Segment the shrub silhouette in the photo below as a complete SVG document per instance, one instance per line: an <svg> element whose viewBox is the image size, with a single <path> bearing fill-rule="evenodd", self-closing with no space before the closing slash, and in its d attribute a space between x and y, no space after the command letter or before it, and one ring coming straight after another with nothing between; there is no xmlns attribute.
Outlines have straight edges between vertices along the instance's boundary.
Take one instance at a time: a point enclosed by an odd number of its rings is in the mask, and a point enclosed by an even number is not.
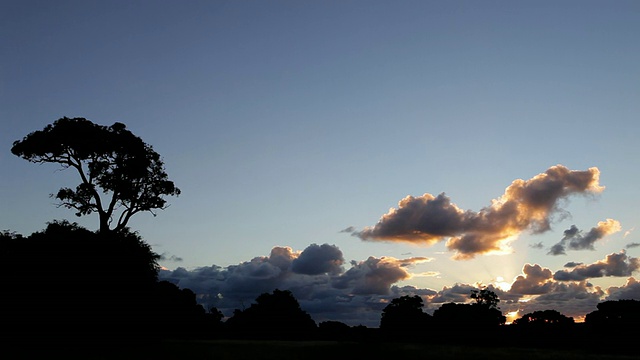
<svg viewBox="0 0 640 360"><path fill-rule="evenodd" d="M540 330L547 329L552 326L565 326L574 324L574 320L572 317L568 317L555 310L544 310L540 311L536 311L523 315L521 318L514 320L513 325L518 326L532 326L539 327Z"/></svg>
<svg viewBox="0 0 640 360"><path fill-rule="evenodd" d="M46 229L26 237L6 232L0 234L0 271L6 275L4 285L6 296L0 297L0 333L4 342L18 346L33 342L66 347L79 343L92 344L111 344L146 345L168 337L200 336L207 333L214 321L208 321L203 308L196 303L195 294L189 290L182 290L173 284L157 281L158 256L137 234L125 229L118 232L96 233L66 221L55 221L48 224Z"/></svg>
<svg viewBox="0 0 640 360"><path fill-rule="evenodd" d="M272 294L264 293L258 296L255 303L243 311L236 309L232 317L227 320L225 324L232 336L252 338L281 339L297 339L309 337L316 328L316 324L309 314L302 310L298 302L290 291L275 289Z"/></svg>
<svg viewBox="0 0 640 360"><path fill-rule="evenodd" d="M633 325L640 323L640 301L636 300L620 300L616 301L606 301L602 302L597 305L597 310L587 314L585 318L585 323L591 326L605 327Z"/></svg>

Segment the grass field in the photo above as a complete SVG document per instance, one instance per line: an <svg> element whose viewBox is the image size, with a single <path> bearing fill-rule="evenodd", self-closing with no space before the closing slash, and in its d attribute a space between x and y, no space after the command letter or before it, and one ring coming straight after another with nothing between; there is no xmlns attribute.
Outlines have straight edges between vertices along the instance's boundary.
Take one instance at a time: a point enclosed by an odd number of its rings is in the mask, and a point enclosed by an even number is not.
<svg viewBox="0 0 640 360"><path fill-rule="evenodd" d="M218 340L214 341L167 341L150 353L140 354L134 357L128 357L126 351L119 358L184 359L214 359L218 360L237 359L267 360L274 359L282 360L344 358L381 359L440 359L501 360L505 359L521 360L564 359L587 360L606 359L615 360L640 359L638 356L593 353L586 350L565 351L549 349L535 349L500 347L476 347L407 343L368 343L325 341L251 341ZM111 359L117 357L98 357L102 359Z"/></svg>

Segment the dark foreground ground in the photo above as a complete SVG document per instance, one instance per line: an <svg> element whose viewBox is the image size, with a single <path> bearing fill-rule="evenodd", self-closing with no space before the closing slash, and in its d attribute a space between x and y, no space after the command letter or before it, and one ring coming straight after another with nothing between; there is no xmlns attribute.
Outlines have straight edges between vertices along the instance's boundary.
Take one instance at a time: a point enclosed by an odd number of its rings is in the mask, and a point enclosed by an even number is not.
<svg viewBox="0 0 640 360"><path fill-rule="evenodd" d="M608 359L613 360L640 359L640 355L628 354L612 354L583 350L535 349L509 347L504 345L476 347L411 343L390 343L319 341L255 341L233 340L216 340L212 341L167 341L157 346L151 351L147 350L143 351L131 349L94 349L79 356L84 359L177 359L185 360L196 359L214 359L218 360L235 359L269 360L269 359L288 360L302 359L306 360L317 359L345 358L374 359L400 359L405 360L426 359L513 360L571 359L582 360Z"/></svg>

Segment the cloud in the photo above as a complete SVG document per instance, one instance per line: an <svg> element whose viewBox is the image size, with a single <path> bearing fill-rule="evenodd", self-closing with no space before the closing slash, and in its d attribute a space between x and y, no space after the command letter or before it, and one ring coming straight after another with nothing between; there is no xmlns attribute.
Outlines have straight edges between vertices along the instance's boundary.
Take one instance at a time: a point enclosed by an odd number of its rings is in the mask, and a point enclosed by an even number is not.
<svg viewBox="0 0 640 360"><path fill-rule="evenodd" d="M618 221L611 219L607 219L604 221L598 222L597 226L592 228L587 234L583 235L581 231L573 224L571 228L564 231L564 235L560 242L552 246L548 254L553 255L565 255L567 246L569 250L595 250L594 243L608 235L621 231L621 226Z"/></svg>
<svg viewBox="0 0 640 360"><path fill-rule="evenodd" d="M513 294L524 295L536 295L548 293L554 289L555 285L553 281L553 275L550 269L544 268L537 264L533 265L529 264L525 264L522 270L524 275L517 276L511 286L509 292Z"/></svg>
<svg viewBox="0 0 640 360"><path fill-rule="evenodd" d="M626 245L626 248L629 249L637 247L640 247L640 243L630 243Z"/></svg>
<svg viewBox="0 0 640 360"><path fill-rule="evenodd" d="M629 276L640 267L640 259L627 256L624 250L618 253L614 253L607 255L605 259L588 265L583 264L576 266L571 270L561 270L556 272L553 276L555 280L562 281L579 281L591 278L598 278L608 276Z"/></svg>
<svg viewBox="0 0 640 360"><path fill-rule="evenodd" d="M624 285L620 287L611 287L606 290L608 295L604 300L627 300L631 299L640 300L640 283L633 277L629 277Z"/></svg>
<svg viewBox="0 0 640 360"><path fill-rule="evenodd" d="M537 242L539 243L534 243L529 245L529 247L536 249L542 249L544 247L542 242Z"/></svg>
<svg viewBox="0 0 640 360"><path fill-rule="evenodd" d="M338 247L325 244L321 245L313 244L308 247L295 259L291 262L293 272L295 273L311 275L316 275L325 273L336 274L342 272L342 266L344 262L343 254Z"/></svg>
<svg viewBox="0 0 640 360"><path fill-rule="evenodd" d="M368 294L385 295L389 294L391 285L399 281L412 277L406 267L418 263L430 261L428 258L420 257L415 257L407 259L398 259L390 257L375 258L370 256L367 260L358 262L352 261L352 267L341 276L334 279L332 283L334 287L343 289L347 288L351 288L354 294Z"/></svg>
<svg viewBox="0 0 640 360"><path fill-rule="evenodd" d="M581 262L569 262L564 265L565 268L571 268L584 264Z"/></svg>
<svg viewBox="0 0 640 360"><path fill-rule="evenodd" d="M340 233L353 233L355 230L356 232L356 228L352 226L350 226L340 231Z"/></svg>
<svg viewBox="0 0 640 360"><path fill-rule="evenodd" d="M459 303L463 303L469 301L470 297L471 290L477 289L475 285L457 283L450 287L446 286L434 296L428 300L430 304L437 304L439 308L439 306L444 303L448 303L452 302Z"/></svg>
<svg viewBox="0 0 640 360"><path fill-rule="evenodd" d="M292 291L302 308L309 313L316 322L332 320L352 325L378 326L383 308L393 299L406 295L418 295L424 300L426 312L431 313L446 302L469 303L471 290L485 288L495 292L500 300L499 307L503 313L518 311L519 315L538 310L554 309L565 315L580 319L586 314L596 309L596 305L605 298L609 300L626 299L640 299L640 283L630 276L624 285L604 290L587 282L587 277L610 276L623 276L631 273L639 267L638 259L628 257L624 252L610 254L603 260L590 265L569 262L564 266L572 269L555 272L537 264L524 264L521 275L515 278L509 290L503 290L495 284L469 284L457 283L451 286L444 286L440 291L412 286L397 286L398 282L427 274L411 272L412 266L433 260L425 257L396 258L371 256L364 260L344 264L343 255L338 246L311 244L302 251L296 251L289 247L278 246L273 248L268 256L258 256L236 265L221 267L215 265L189 270L179 267L172 271L164 269L160 271L159 279L173 282L182 288L189 288L196 294L198 302L206 308L216 307L229 317L235 309L246 308L261 294L278 288Z"/></svg>
<svg viewBox="0 0 640 360"><path fill-rule="evenodd" d="M553 290L535 297L529 301L517 303L517 307L521 315L535 311L553 309L561 313L566 316L574 317L576 319L581 319L585 314L595 310L604 293L599 287L594 287L586 281L580 282L554 283Z"/></svg>
<svg viewBox="0 0 640 360"><path fill-rule="evenodd" d="M510 252L509 243L522 232L526 230L536 233L548 231L554 215L562 212L558 203L574 194L597 194L605 188L599 185L599 170L594 167L584 171L571 170L561 165L556 165L528 180L519 179L512 182L501 197L492 201L490 205L477 212L460 210L444 193L435 196L427 193L418 197L408 196L400 201L397 208L393 208L379 220L377 224L352 233L364 240L400 241L430 245L446 240L446 245L454 254L454 259L469 259L478 254Z"/></svg>
<svg viewBox="0 0 640 360"><path fill-rule="evenodd" d="M159 260L163 261L182 262L183 260L184 259L175 255L171 255L169 256L166 252L161 254L160 253L160 258Z"/></svg>
<svg viewBox="0 0 640 360"><path fill-rule="evenodd" d="M298 300L304 310L309 312L316 321L337 320L352 325L378 326L382 310L391 299L401 294L432 294L436 291L409 287L398 288L394 283L413 277L409 269L416 264L427 262L432 259L421 257L399 259L388 257L370 257L363 261L352 261L348 270L344 270L344 261L342 251L334 245L325 244L321 245L311 244L302 251L295 251L289 247L274 247L268 256L259 256L241 263L223 268L215 265L195 269L190 271L180 267L172 271L160 270L159 279L170 281L182 288L188 288L196 293L198 302L206 308L215 306L227 316L232 314L233 310L249 306L260 294L272 291L276 288L290 290Z"/></svg>

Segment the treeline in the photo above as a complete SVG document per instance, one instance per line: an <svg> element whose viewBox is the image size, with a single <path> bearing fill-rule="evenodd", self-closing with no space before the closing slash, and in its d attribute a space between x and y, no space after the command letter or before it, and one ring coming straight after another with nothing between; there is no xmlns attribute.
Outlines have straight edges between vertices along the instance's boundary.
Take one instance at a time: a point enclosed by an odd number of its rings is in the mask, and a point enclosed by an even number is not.
<svg viewBox="0 0 640 360"><path fill-rule="evenodd" d="M392 300L383 310L379 327L350 326L337 321L316 322L301 307L290 291L277 289L261 295L247 309L237 309L227 320L217 308L205 309L197 303L195 292L158 279L158 255L135 233L125 230L103 234L91 231L67 222L51 222L46 229L26 237L6 231L0 234L0 269L3 275L4 294L0 298L2 341L9 345L46 344L53 346L75 344L103 344L149 345L168 339L232 339L370 341L402 341L501 346L554 347L566 348L587 346L599 351L622 351L624 343L632 340L640 317L640 301L630 300L600 302L597 310L587 315L585 323L578 323L554 310L537 311L525 315L508 326L498 306L499 300L495 293L485 290L472 291L469 304L445 303L431 315L424 312L422 299L418 296L404 296Z"/></svg>

